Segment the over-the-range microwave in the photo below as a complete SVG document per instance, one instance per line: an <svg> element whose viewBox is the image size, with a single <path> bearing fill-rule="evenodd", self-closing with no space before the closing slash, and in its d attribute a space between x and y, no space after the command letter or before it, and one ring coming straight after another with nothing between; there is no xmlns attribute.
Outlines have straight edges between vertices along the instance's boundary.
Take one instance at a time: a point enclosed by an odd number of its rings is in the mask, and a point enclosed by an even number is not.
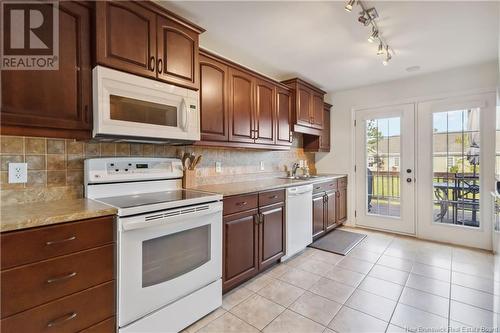
<svg viewBox="0 0 500 333"><path fill-rule="evenodd" d="M100 66L96 66L93 70L93 98L94 104L93 111L94 119L93 138L116 141L161 142L183 143L200 140L200 128L199 97L198 92L165 83Z"/></svg>

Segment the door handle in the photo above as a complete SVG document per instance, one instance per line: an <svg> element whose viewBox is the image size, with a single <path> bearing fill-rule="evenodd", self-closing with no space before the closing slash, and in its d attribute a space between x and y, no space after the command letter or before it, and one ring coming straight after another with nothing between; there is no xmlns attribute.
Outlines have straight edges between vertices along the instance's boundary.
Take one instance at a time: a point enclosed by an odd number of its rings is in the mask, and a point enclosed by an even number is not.
<svg viewBox="0 0 500 333"><path fill-rule="evenodd" d="M150 70L154 72L155 68L155 58L153 55L150 59Z"/></svg>
<svg viewBox="0 0 500 333"><path fill-rule="evenodd" d="M162 66L163 68L162 63L162 59L159 59L158 62L157 69L158 67L158 71L161 75L162 71Z"/></svg>

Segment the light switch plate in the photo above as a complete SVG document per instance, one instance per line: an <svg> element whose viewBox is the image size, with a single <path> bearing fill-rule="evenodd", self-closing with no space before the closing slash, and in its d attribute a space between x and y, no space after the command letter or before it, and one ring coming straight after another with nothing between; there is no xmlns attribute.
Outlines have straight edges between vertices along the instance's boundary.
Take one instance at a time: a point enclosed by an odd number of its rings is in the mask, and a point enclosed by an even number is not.
<svg viewBox="0 0 500 333"><path fill-rule="evenodd" d="M11 183L26 183L27 181L27 163L9 163L8 166L8 182Z"/></svg>
<svg viewBox="0 0 500 333"><path fill-rule="evenodd" d="M215 164L215 172L217 173L221 173L222 171L222 163L220 161L216 161Z"/></svg>

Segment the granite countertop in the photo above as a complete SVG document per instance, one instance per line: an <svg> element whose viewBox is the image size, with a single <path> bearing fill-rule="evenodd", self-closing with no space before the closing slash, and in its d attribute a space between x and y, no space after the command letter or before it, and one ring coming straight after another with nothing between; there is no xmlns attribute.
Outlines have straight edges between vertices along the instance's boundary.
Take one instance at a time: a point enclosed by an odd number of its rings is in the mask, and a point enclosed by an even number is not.
<svg viewBox="0 0 500 333"><path fill-rule="evenodd" d="M309 184L331 180L348 176L345 174L320 174L313 178L297 180L295 179L271 178L251 181L239 182L235 183L217 184L199 186L191 189L222 194L224 196L229 196L276 189L284 188Z"/></svg>
<svg viewBox="0 0 500 333"><path fill-rule="evenodd" d="M116 214L117 210L110 206L88 199L72 199L41 202L1 206L0 227L0 232L4 232L54 224L90 218L112 215Z"/></svg>

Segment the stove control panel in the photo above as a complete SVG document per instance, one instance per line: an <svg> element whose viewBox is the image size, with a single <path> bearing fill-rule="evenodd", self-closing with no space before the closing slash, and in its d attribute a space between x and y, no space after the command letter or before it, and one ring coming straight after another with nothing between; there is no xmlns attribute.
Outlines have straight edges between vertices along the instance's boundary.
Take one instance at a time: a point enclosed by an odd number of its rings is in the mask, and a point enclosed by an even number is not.
<svg viewBox="0 0 500 333"><path fill-rule="evenodd" d="M181 178L183 175L182 163L179 159L167 158L139 158L124 157L122 158L103 158L89 159L85 161L85 179L86 183L128 181L133 181L157 179L172 179Z"/></svg>

